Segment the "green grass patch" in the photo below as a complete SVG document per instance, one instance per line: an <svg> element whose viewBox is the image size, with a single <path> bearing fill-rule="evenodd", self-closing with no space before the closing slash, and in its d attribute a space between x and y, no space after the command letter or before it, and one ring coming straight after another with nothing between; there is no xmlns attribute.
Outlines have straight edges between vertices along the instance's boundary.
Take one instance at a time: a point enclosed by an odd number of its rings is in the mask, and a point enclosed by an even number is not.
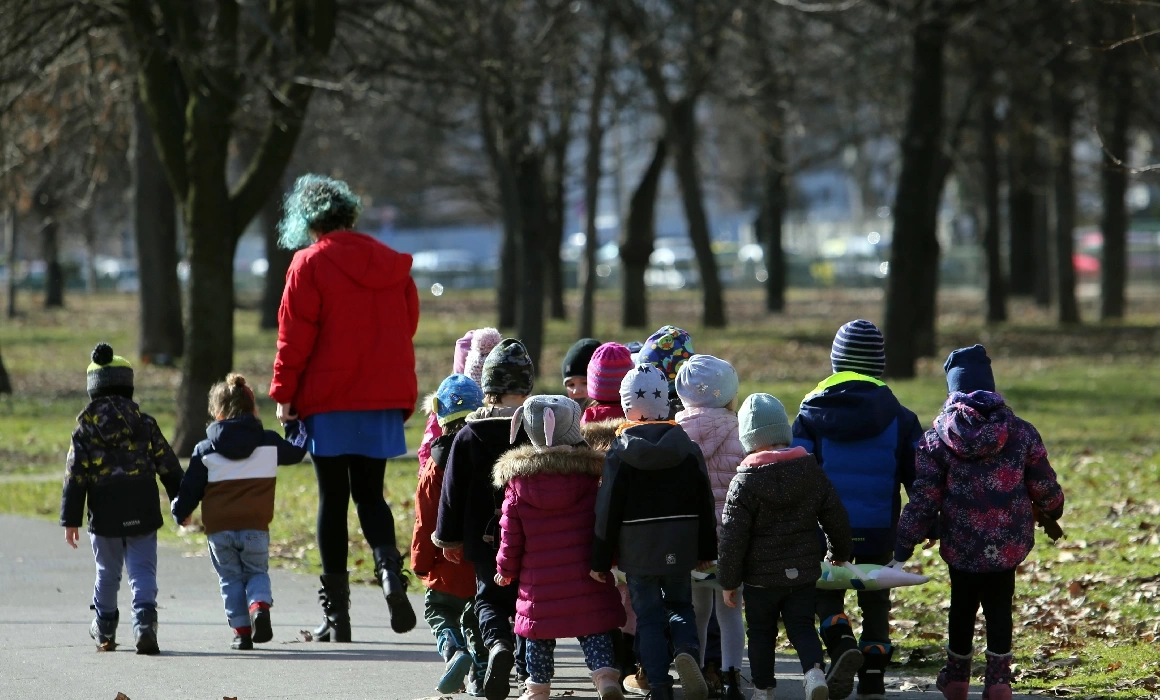
<svg viewBox="0 0 1160 700"><path fill-rule="evenodd" d="M1056 546L1042 537L1019 574L1015 607L1018 690L1057 695L1136 697L1156 695L1160 686L1160 470L1160 364L1154 360L1160 348L1155 299L1135 300L1128 323L1060 330L1043 311L1017 303L1011 324L991 329L980 326L981 300L970 295L949 295L941 301L940 355L958 346L984 341L992 354L999 387L1015 411L1040 429L1067 495L1066 538ZM93 343L108 339L121 354L133 355L135 309L132 300L117 297L71 298L68 310L30 313L13 323L0 325L0 345L17 394L0 403L0 511L56 519L59 507L61 470L75 416L85 406L84 371ZM830 341L838 324L854 318L881 319L881 302L871 292L792 292L787 314L766 317L758 293L730 293L730 329L705 331L694 320L700 305L692 293L667 294L649 304L655 326L672 321L691 331L697 350L731 360L742 378L741 394L763 391L778 395L791 409L828 371ZM915 559L932 583L894 592L895 638L903 676L929 679L941 663L949 595L945 566L934 549ZM490 293L450 291L437 299L424 294L422 321L415 341L421 393L430 392L450 370L453 343L466 329L494 322ZM313 572L319 570L314 531L318 492L310 464L280 469L271 553L276 565ZM235 364L263 392L269 381L276 335L258 331L255 313L238 312ZM899 398L929 424L946 396L940 358L921 361L917 379L891 383ZM417 464L412 458L390 461L386 489L402 549L410 542ZM137 371L138 398L168 434L172 429L176 370L140 366ZM575 336L572 322L549 321L538 389L560 391L559 362ZM618 328L618 298L602 292L598 309L598 338L642 341L645 333ZM357 579L370 580L373 566L351 505L349 516L352 568ZM161 538L199 553L205 551L204 535L167 526ZM420 413L407 424L407 445L416 446L424 424ZM271 422L274 408L265 401L261 409ZM976 645L985 646L981 616Z"/></svg>

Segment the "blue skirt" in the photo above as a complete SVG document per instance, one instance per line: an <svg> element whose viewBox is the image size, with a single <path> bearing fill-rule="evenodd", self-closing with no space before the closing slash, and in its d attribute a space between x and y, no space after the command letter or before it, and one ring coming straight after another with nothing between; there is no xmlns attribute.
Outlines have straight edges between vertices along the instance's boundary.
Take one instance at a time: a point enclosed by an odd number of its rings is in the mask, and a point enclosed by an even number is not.
<svg viewBox="0 0 1160 700"><path fill-rule="evenodd" d="M314 456L331 457L346 455L358 455L376 459L388 459L406 454L404 430L404 411L397 409L387 410L339 411L316 414L305 418L308 451Z"/></svg>

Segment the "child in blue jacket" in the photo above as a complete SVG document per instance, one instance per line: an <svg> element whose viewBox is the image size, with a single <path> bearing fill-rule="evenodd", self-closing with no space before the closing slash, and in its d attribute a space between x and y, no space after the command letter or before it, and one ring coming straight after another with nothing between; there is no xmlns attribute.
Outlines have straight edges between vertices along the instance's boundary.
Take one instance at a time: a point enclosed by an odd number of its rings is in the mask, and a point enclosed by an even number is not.
<svg viewBox="0 0 1160 700"><path fill-rule="evenodd" d="M792 429L794 446L801 446L813 454L835 487L849 515L853 538L854 563L887 565L891 561L897 525L901 510L901 486L909 490L914 481L915 448L924 433L915 414L901 405L881 378L885 368L884 340L878 328L867 320L855 320L841 327L832 344L831 361L834 374L820 383L803 401ZM858 600L863 616L862 640L857 645L849 621L844 612L844 591L818 591L816 605L822 636L831 658L830 679L850 678L850 667L859 668L857 695L862 700L885 700L884 671L892 655L889 624L890 591L858 591ZM854 688L835 687L831 680L830 696L845 699Z"/></svg>

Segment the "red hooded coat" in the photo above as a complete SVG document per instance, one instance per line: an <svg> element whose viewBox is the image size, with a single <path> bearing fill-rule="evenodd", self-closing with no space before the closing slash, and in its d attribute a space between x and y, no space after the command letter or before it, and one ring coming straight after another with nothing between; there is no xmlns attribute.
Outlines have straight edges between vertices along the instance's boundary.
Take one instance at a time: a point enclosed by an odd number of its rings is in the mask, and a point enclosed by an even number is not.
<svg viewBox="0 0 1160 700"><path fill-rule="evenodd" d="M419 317L418 295L410 272L412 256L397 252L366 235L349 231L339 231L323 235L318 242L296 254L288 271L279 313L279 336L270 397L278 403L291 404L301 418L333 411L401 409L407 418L413 413L418 397L413 340Z"/></svg>

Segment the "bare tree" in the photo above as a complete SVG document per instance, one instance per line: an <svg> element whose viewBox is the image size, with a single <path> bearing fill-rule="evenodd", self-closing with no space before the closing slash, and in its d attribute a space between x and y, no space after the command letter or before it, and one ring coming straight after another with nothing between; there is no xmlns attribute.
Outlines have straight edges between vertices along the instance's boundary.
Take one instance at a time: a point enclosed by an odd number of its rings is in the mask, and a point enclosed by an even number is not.
<svg viewBox="0 0 1160 700"><path fill-rule="evenodd" d="M592 86L589 97L589 121L586 140L585 177L585 243L582 263L580 267L581 301L577 335L582 338L595 336L595 295L598 277L596 270L596 254L599 243L597 224L597 211L602 170L602 161L604 137L607 128L604 122L605 96L611 70L613 29L610 15L606 17L602 28L598 55L592 78Z"/></svg>

